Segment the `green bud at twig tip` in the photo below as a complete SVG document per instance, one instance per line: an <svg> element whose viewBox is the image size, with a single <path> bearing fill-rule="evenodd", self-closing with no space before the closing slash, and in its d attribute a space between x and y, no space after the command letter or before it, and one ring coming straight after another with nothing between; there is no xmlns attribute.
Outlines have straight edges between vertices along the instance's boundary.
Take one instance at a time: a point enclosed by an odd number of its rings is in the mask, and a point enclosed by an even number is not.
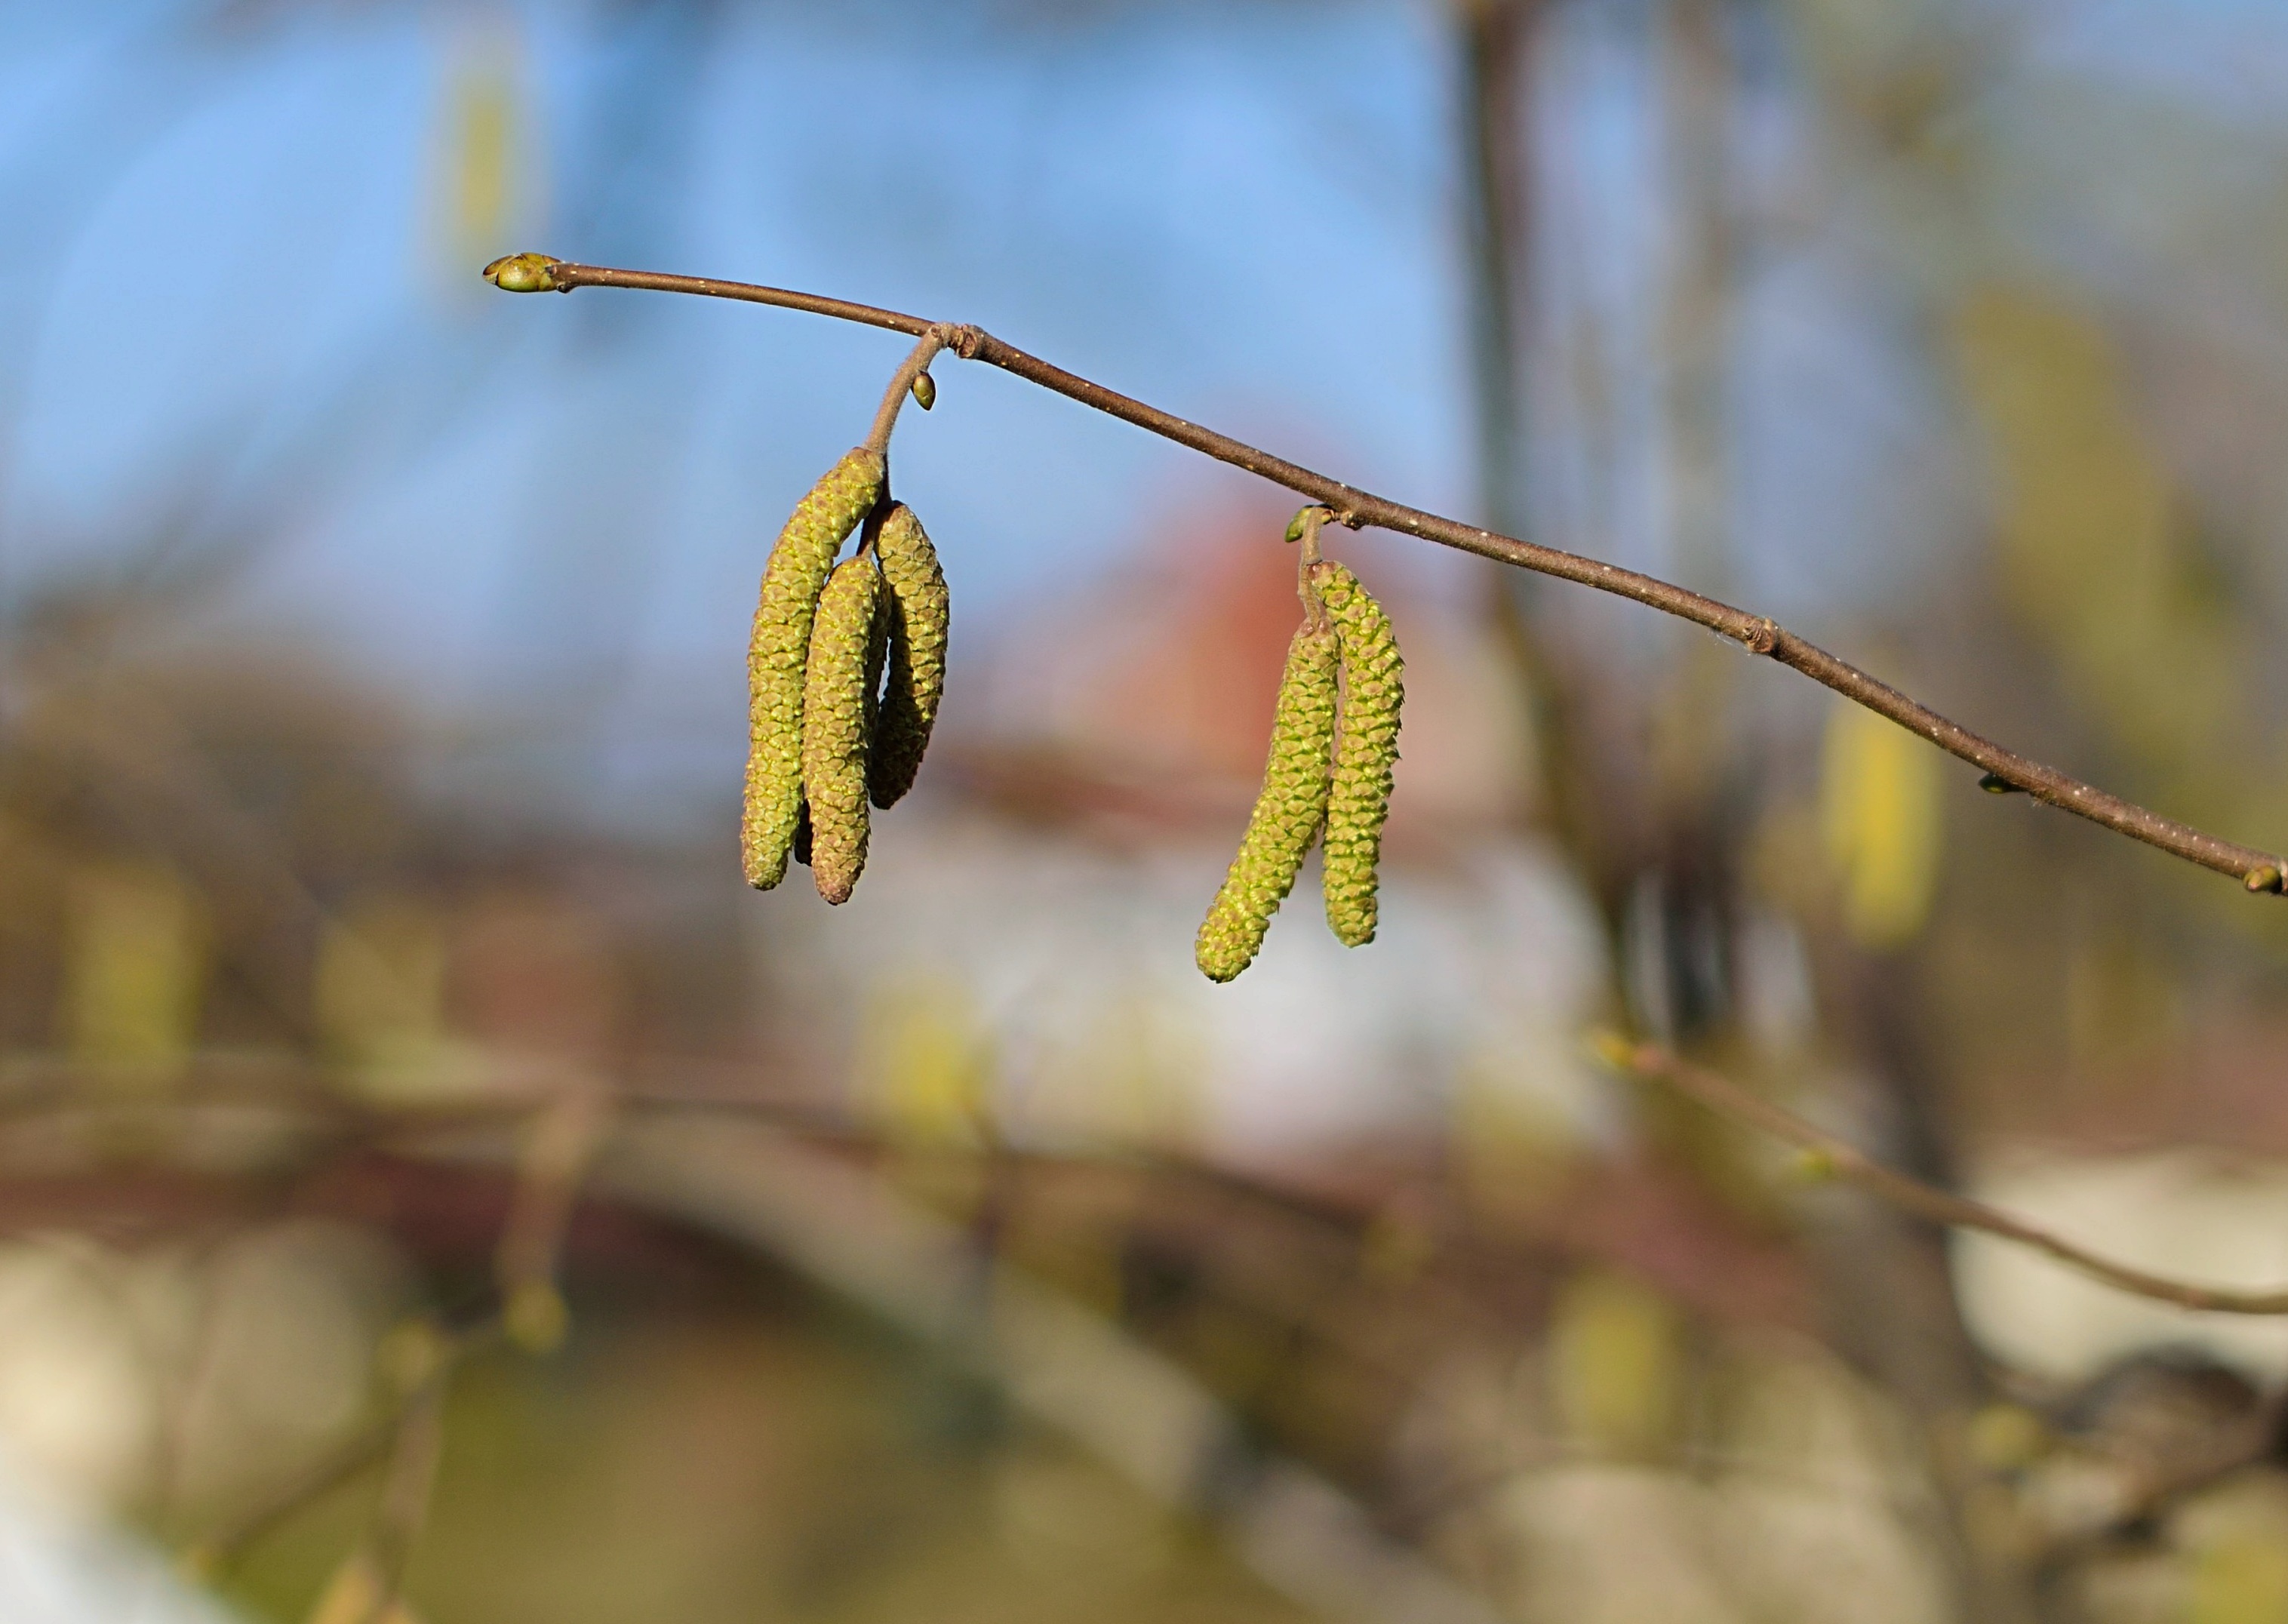
<svg viewBox="0 0 2288 1624"><path fill-rule="evenodd" d="M443 1328L423 1316L401 1322L385 1333L375 1353L375 1365L379 1375L401 1394L410 1394L436 1377L453 1356L454 1349Z"/></svg>
<svg viewBox="0 0 2288 1624"><path fill-rule="evenodd" d="M2244 878L2245 888L2252 893L2269 893L2282 891L2284 878L2282 868L2276 864L2262 864L2250 871Z"/></svg>
<svg viewBox="0 0 2288 1624"><path fill-rule="evenodd" d="M926 412L933 407L936 393L933 380L930 374L925 371L915 377L911 386L911 392L914 399L919 407Z"/></svg>
<svg viewBox="0 0 2288 1624"><path fill-rule="evenodd" d="M1316 538L1319 530L1325 523L1338 521L1338 516L1323 504L1312 504L1298 511L1286 527L1283 538L1288 543L1303 542L1316 562Z"/></svg>
<svg viewBox="0 0 2288 1624"><path fill-rule="evenodd" d="M1800 1149L1792 1159L1792 1171L1797 1178L1807 1183L1825 1182L1837 1178L1839 1170L1835 1157L1825 1149L1815 1146Z"/></svg>
<svg viewBox="0 0 2288 1624"><path fill-rule="evenodd" d="M1587 1033L1586 1042L1590 1052L1599 1062L1616 1071L1631 1072L1636 1070L1636 1047L1631 1041L1621 1034L1607 1028Z"/></svg>
<svg viewBox="0 0 2288 1624"><path fill-rule="evenodd" d="M483 275L504 291L520 292L560 291L552 271L561 261L535 251L500 257L484 267Z"/></svg>
<svg viewBox="0 0 2288 1624"><path fill-rule="evenodd" d="M511 1342L524 1351L537 1356L554 1352L562 1345L569 1327L568 1308L555 1284L544 1278L521 1281L510 1294L503 1310L503 1330Z"/></svg>

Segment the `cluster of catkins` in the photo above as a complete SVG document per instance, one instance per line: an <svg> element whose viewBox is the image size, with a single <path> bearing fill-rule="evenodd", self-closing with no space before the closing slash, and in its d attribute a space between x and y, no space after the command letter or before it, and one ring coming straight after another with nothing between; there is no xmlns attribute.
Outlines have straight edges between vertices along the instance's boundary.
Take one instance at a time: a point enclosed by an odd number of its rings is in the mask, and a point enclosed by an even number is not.
<svg viewBox="0 0 2288 1624"><path fill-rule="evenodd" d="M763 576L750 648L751 744L743 823L743 872L750 886L769 889L783 880L790 856L811 867L817 889L830 904L847 900L866 862L871 806L887 809L911 788L937 712L945 671L950 601L934 549L909 507L886 500L886 461L881 451L862 446L847 453L797 506L775 545ZM854 529L862 530L859 549L838 565L837 555Z"/></svg>
<svg viewBox="0 0 2288 1624"><path fill-rule="evenodd" d="M799 502L775 545L762 579L749 652L751 740L742 830L745 880L759 889L780 884L790 857L811 867L818 893L831 904L848 899L867 859L870 806L887 809L911 788L936 716L945 673L950 599L933 547L910 508L887 499L885 455L865 445L850 450ZM1323 881L1327 917L1336 936L1349 947L1372 941L1377 927L1377 866L1388 807L1402 693L1402 665L1388 617L1347 567L1315 556L1318 509L1307 509L1289 531L1307 543L1299 582L1306 615L1291 644L1280 689L1264 783L1239 849L1196 936L1196 962L1212 981L1229 982L1251 963L1309 848L1323 836ZM836 561L854 529L862 540L850 558Z"/></svg>
<svg viewBox="0 0 2288 1624"><path fill-rule="evenodd" d="M1377 866L1389 800L1402 694L1402 665L1390 620L1350 570L1338 562L1315 559L1316 510L1305 509L1288 533L1307 543L1300 583L1306 617L1291 641L1280 686L1264 783L1236 856L1197 934L1195 959L1203 974L1219 983L1235 978L1252 961L1310 847L1323 832L1323 887L1329 925L1346 946L1359 946L1373 939L1377 923Z"/></svg>

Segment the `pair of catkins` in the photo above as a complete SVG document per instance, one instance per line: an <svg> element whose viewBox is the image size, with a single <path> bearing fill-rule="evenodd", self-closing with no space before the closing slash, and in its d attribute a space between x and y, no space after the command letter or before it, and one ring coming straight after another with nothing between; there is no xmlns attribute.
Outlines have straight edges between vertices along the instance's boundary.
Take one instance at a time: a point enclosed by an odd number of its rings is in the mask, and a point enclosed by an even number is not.
<svg viewBox="0 0 2288 1624"><path fill-rule="evenodd" d="M1253 960L1311 846L1323 832L1323 885L1327 919L1338 940L1354 948L1372 940L1378 922L1378 860L1388 808L1402 695L1402 664L1388 617L1347 567L1316 558L1316 534L1324 511L1307 508L1290 527L1288 537L1306 543L1299 585L1306 616L1291 643L1278 695L1265 779L1238 852L1196 935L1196 960L1203 974L1219 983L1235 978Z"/></svg>
<svg viewBox="0 0 2288 1624"><path fill-rule="evenodd" d="M945 673L950 600L934 548L909 507L886 500L886 462L883 452L863 445L847 453L798 505L774 547L762 580L750 647L751 744L742 831L745 879L755 888L770 889L783 879L790 856L811 867L817 890L830 904L847 900L865 864L870 832L869 805L887 809L911 788L936 717ZM855 528L862 531L858 551L837 564L841 545Z"/></svg>
<svg viewBox="0 0 2288 1624"><path fill-rule="evenodd" d="M848 899L867 859L870 805L887 809L911 788L937 714L945 671L950 599L933 547L910 508L886 499L886 457L862 445L846 455L802 499L783 529L764 572L750 648L751 747L742 824L745 880L759 889L780 884L790 857L810 865L819 894L831 904ZM1388 617L1347 567L1315 556L1320 509L1305 509L1289 532L1306 542L1298 585L1306 613L1286 657L1265 778L1240 848L1196 936L1196 962L1211 981L1229 982L1253 960L1311 846L1323 835L1323 886L1329 924L1346 946L1363 945L1376 935L1378 851L1388 808L1402 692L1402 665ZM856 553L835 561L854 528L862 531Z"/></svg>

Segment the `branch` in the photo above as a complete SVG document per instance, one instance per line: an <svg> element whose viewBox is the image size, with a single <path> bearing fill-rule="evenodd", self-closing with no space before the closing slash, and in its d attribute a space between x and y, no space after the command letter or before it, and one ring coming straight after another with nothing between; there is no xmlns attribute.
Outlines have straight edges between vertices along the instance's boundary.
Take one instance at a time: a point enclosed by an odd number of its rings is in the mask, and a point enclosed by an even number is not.
<svg viewBox="0 0 2288 1624"><path fill-rule="evenodd" d="M1650 576L1484 529L1373 495L1068 372L973 326L948 324L862 304L756 284L563 262L534 253L496 259L484 274L507 291L569 291L581 287L624 288L725 299L802 311L929 339L963 358L990 364L1085 406L1251 473L1325 506L1347 527L1389 529L1620 596L1709 629L1806 675L1982 770L1988 789L2020 792L2197 864L2237 878L2252 892L2280 892L2288 863L2275 854L2225 840L2115 796L2008 750L1973 732L1770 620ZM912 367L885 399L885 418L918 367Z"/></svg>
<svg viewBox="0 0 2288 1624"><path fill-rule="evenodd" d="M497 1316L455 1332L425 1325L419 1333L427 1338L433 1366L413 1382L401 1384L387 1413L324 1455L223 1525L186 1548L179 1560L186 1572L207 1583L235 1564L248 1548L292 1517L383 1460L403 1455L408 1426L416 1424L415 1410L433 1399L431 1389L442 1383L460 1362L497 1344L504 1336ZM384 1499L410 1494L411 1487L395 1469Z"/></svg>
<svg viewBox="0 0 2288 1624"><path fill-rule="evenodd" d="M501 1318L507 1338L528 1352L544 1355L558 1349L569 1329L568 1310L558 1280L560 1259L584 1174L610 1129L608 1089L587 1079L568 1084L533 1112L525 1126L512 1205L496 1249L495 1274L502 1304Z"/></svg>
<svg viewBox="0 0 2288 1624"><path fill-rule="evenodd" d="M276 1488L221 1528L186 1547L179 1559L185 1572L202 1582L211 1582L234 1564L244 1550L292 1516L360 1475L388 1454L396 1439L399 1417L394 1410L387 1418L365 1429Z"/></svg>
<svg viewBox="0 0 2288 1624"><path fill-rule="evenodd" d="M439 1357L437 1366L406 1398L393 1442L389 1470L379 1505L361 1553L374 1582L375 1593L363 1617L376 1624L391 1624L414 1547L428 1517L442 1440L442 1411L454 1357Z"/></svg>
<svg viewBox="0 0 2288 1624"><path fill-rule="evenodd" d="M1695 1065L1665 1049L1608 1034L1593 1041L1600 1058L1615 1069L1666 1084L1720 1117L1747 1125L1799 1148L1817 1160L1821 1169L1914 1215L1947 1227L1980 1231L2042 1252L2077 1271L2129 1294L2196 1310L2252 1316L2288 1316L2288 1289L2251 1292L2207 1287L2153 1274L2098 1255L1998 1209L1947 1192L1884 1166L1846 1142L1717 1073Z"/></svg>

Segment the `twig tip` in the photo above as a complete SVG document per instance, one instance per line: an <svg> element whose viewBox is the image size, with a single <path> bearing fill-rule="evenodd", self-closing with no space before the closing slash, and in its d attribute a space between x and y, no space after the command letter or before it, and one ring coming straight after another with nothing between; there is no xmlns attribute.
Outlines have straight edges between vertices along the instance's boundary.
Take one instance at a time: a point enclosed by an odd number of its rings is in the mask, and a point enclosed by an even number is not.
<svg viewBox="0 0 2288 1624"><path fill-rule="evenodd" d="M504 291L520 292L561 291L553 272L562 261L538 252L524 252L500 257L484 267L483 277Z"/></svg>

